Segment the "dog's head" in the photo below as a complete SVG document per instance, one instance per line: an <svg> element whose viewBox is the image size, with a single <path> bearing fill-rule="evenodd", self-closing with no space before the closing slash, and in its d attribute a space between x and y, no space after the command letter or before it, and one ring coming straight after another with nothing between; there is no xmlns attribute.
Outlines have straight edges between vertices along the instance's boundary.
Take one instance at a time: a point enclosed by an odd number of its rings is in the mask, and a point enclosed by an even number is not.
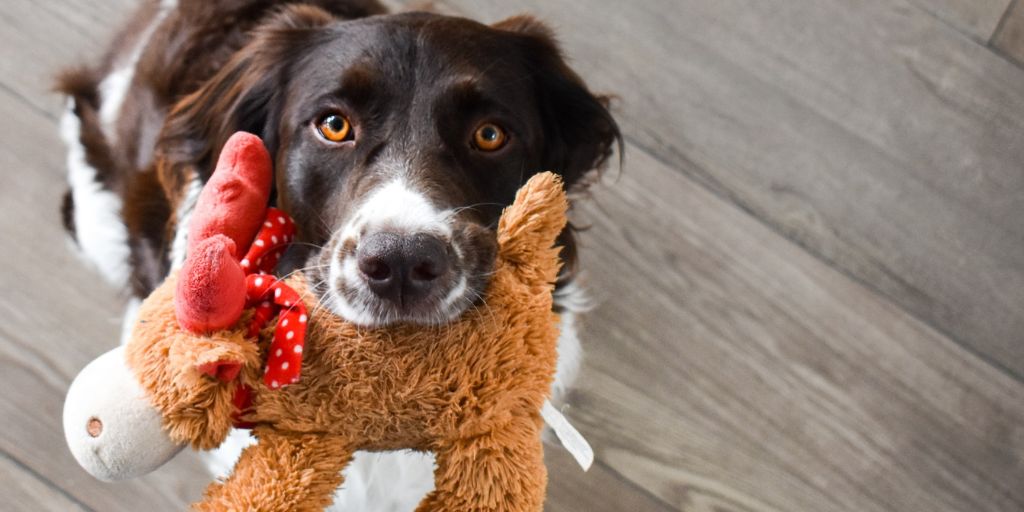
<svg viewBox="0 0 1024 512"><path fill-rule="evenodd" d="M288 8L262 26L247 45L199 91L184 100L171 112L160 143L170 164L192 166L205 180L221 144L237 129L262 135L276 161L276 203L294 217L300 228L297 245L287 259L291 268L305 268L328 307L348 320L368 325L396 322L438 323L450 320L475 302L487 286L495 255L495 226L502 208L512 202L516 190L534 173L551 169L561 174L568 187L581 185L586 174L602 165L620 134L603 98L594 95L565 63L547 28L528 17L517 17L489 26L458 18L416 12L341 22L315 7ZM570 230L561 237L570 261L574 254Z"/></svg>

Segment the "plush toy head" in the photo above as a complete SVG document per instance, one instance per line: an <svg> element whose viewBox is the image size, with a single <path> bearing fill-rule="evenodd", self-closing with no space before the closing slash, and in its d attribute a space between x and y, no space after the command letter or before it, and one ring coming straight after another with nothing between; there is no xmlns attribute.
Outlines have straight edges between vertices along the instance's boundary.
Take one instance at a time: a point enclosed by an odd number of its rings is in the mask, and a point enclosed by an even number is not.
<svg viewBox="0 0 1024 512"><path fill-rule="evenodd" d="M540 410L548 394L556 363L557 317L552 311L552 288L559 265L555 239L564 226L567 203L558 177L545 172L530 179L503 215L498 228L498 258L485 300L450 324L434 327L400 325L371 329L357 327L318 307L294 317L295 310L314 300L301 275L281 282L266 274L246 277L241 312L236 312L237 297L226 307L217 294L202 295L209 287L238 294L238 247L249 243L214 231L197 243L219 244L217 248L189 253L207 262L207 288L188 281L189 263L144 301L132 337L123 353L104 355L109 366L127 366L133 378L124 400L143 413L126 413L89 393L105 377L85 370L72 385L64 415L68 442L79 461L96 476L109 479L139 474L158 466L183 444L206 449L220 444L233 424L251 425L259 442L245 451L228 481L212 484L198 508L213 510L315 510L327 505L353 450L426 449L437 454L436 489L424 500L421 510L541 510L546 482L540 437ZM255 295L278 303L276 328L252 329L264 302L246 309ZM207 297L196 308L176 306L176 300L189 294ZM302 371L286 383L272 378L299 365ZM165 440L144 445L133 440L162 435ZM304 344L281 345L303 333ZM201 322L181 321L182 311ZM100 435L89 434L97 423L103 425ZM219 166L212 179L231 165Z"/></svg>

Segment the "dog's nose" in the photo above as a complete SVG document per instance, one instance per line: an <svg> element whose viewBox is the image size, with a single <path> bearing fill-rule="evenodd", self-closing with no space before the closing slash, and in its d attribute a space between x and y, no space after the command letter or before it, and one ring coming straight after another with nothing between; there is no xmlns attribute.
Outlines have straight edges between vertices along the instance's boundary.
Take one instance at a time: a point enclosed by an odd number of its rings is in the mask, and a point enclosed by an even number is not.
<svg viewBox="0 0 1024 512"><path fill-rule="evenodd" d="M435 236L426 234L402 235L386 232L378 232L365 237L359 244L356 254L359 269L373 293L400 306L408 305L426 296L439 284L440 280L449 270L448 244Z"/></svg>

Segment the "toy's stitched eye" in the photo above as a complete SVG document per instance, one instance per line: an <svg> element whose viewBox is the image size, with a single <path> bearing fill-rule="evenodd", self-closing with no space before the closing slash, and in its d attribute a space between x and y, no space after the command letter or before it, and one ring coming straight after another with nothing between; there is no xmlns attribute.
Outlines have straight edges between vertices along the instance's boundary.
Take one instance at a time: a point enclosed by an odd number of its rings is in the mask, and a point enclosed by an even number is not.
<svg viewBox="0 0 1024 512"><path fill-rule="evenodd" d="M342 142L350 140L354 140L354 132L349 121L345 116L338 114L328 114L320 119L317 124L317 130L325 139L331 142Z"/></svg>
<svg viewBox="0 0 1024 512"><path fill-rule="evenodd" d="M507 143L508 137L505 131L499 126L493 123L484 123L478 127L474 133L473 142L475 147L481 151L492 152L501 148Z"/></svg>

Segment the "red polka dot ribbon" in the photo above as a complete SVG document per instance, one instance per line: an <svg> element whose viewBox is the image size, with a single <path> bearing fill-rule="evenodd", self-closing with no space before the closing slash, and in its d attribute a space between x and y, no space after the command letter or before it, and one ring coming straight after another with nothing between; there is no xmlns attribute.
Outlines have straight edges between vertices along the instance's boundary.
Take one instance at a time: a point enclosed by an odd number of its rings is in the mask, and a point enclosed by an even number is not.
<svg viewBox="0 0 1024 512"><path fill-rule="evenodd" d="M295 233L295 225L289 216L277 208L269 207L266 216L265 220L246 254L240 262L241 266L246 273L272 273L288 244L293 240Z"/></svg>
<svg viewBox="0 0 1024 512"><path fill-rule="evenodd" d="M265 384L271 388L276 389L298 381L300 376L303 350L308 318L305 306L297 292L285 283L270 274L278 263L284 251L295 236L295 226L289 216L276 208L269 208L265 221L246 255L241 261L241 265L248 275L246 279L246 308L254 308L254 314L249 329L249 335L255 338L275 314L278 318L269 352L264 378Z"/></svg>
<svg viewBox="0 0 1024 512"><path fill-rule="evenodd" d="M247 277L247 306L256 308L249 334L257 335L277 309L278 319L270 347L264 379L266 385L274 389L299 381L307 320L306 308L297 293L285 283L267 274L252 274Z"/></svg>

